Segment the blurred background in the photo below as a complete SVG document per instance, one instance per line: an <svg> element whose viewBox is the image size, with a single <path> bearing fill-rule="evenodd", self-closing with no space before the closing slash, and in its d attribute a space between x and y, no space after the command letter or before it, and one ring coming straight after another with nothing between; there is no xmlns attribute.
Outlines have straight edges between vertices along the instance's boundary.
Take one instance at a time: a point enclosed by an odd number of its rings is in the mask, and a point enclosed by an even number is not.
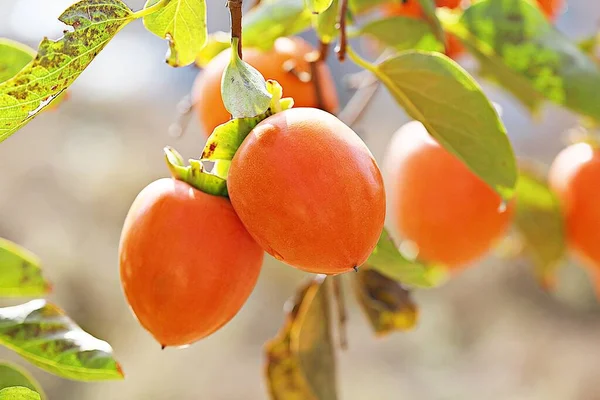
<svg viewBox="0 0 600 400"><path fill-rule="evenodd" d="M240 314L221 331L185 350L163 350L135 321L122 295L118 273L117 249L122 222L135 195L152 180L168 175L162 157L162 146L173 145L186 157L197 156L205 143L194 116L184 137L175 140L166 134L180 98L188 93L198 70L194 68L172 69L163 62L167 43L146 32L138 20L118 34L71 88L71 98L57 110L39 117L0 146L0 234L38 253L55 291L49 298L59 304L87 331L110 342L127 375L125 381L87 384L63 380L30 367L52 399L258 400L267 398L263 374L263 343L275 335L283 323L283 305L305 275L268 257L257 287ZM534 281L528 263L503 261L492 255L438 289L417 292L415 297L421 309L420 323L416 330L376 340L352 297L348 296L350 349L338 356L340 400L450 399L523 400L600 400L600 381L597 368L600 357L600 310L585 273L573 263L562 268L559 289L554 295L542 292ZM535 119L511 97L495 87L482 83L489 97L500 105L511 140L519 156L533 158L547 164L564 145L563 132L577 123L575 115L548 104ZM37 47L43 36L58 38L64 27L55 19L73 0L0 0L0 35ZM380 162L391 134L408 119L385 90L379 90L361 121L355 126ZM570 0L558 22L558 28L572 39L582 39L594 33L600 18L600 1ZM227 30L229 23L225 0L208 0L209 30ZM344 87L344 75L358 70L349 61L342 65L330 59L343 104L352 93ZM134 10L143 7L143 0L126 0ZM0 348L0 359L21 360Z"/></svg>

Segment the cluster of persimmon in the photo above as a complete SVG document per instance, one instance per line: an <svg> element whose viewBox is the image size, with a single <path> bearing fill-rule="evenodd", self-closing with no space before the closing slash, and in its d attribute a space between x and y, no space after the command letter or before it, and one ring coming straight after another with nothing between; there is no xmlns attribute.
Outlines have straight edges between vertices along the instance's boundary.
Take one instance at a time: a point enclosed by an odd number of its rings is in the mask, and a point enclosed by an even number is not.
<svg viewBox="0 0 600 400"><path fill-rule="evenodd" d="M334 275L353 270L365 263L380 238L386 215L386 194L380 169L368 148L353 130L333 115L338 111L339 103L331 72L323 62L318 65L317 72L323 98L318 101L313 81L302 78L312 71L306 56L315 49L301 38L279 38L270 51L244 48L244 59L266 78L279 82L287 96L294 99L294 107L271 115L252 129L234 155L227 177L227 197L204 193L187 182L173 178L157 180L142 190L134 201L124 223L119 252L122 285L129 304L140 322L162 346L185 346L209 335L231 320L246 302L257 282L265 252L287 264L307 272ZM420 259L456 269L481 257L504 233L510 222L513 206L503 207L500 197L460 161L437 143L419 122L410 122L394 135L386 163L393 177L388 187L393 200L388 206L395 213L395 224L403 238L415 244ZM210 61L194 83L195 111L206 135L231 118L221 99L221 78L231 56L228 49ZM392 9L421 15L413 0ZM439 6L458 7L458 1L438 1Z"/></svg>

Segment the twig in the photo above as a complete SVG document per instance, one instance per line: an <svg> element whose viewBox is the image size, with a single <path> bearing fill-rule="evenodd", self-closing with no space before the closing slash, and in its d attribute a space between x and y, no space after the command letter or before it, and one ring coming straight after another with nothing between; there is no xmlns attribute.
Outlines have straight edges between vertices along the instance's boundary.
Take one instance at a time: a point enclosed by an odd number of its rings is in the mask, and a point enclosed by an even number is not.
<svg viewBox="0 0 600 400"><path fill-rule="evenodd" d="M337 275L333 277L333 293L335 298L337 311L338 321L338 331L340 346L342 350L347 350L348 346L347 335L347 316L344 297L344 294L342 286L342 275Z"/></svg>
<svg viewBox="0 0 600 400"><path fill-rule="evenodd" d="M319 50L318 48L319 55L316 61L321 62L325 62L328 56L330 44L325 42L319 41Z"/></svg>
<svg viewBox="0 0 600 400"><path fill-rule="evenodd" d="M321 75L319 72L321 64L326 60L329 49L329 44L320 41L319 49L318 50L307 55L305 59L309 62L310 70L310 78L313 84L314 89L315 93L316 103L317 108L321 109L325 109L324 93L322 88Z"/></svg>
<svg viewBox="0 0 600 400"><path fill-rule="evenodd" d="M339 44L336 50L339 62L343 62L345 59L347 43L346 22L347 15L348 9L348 0L341 0L340 10L339 15L339 19L340 39Z"/></svg>
<svg viewBox="0 0 600 400"><path fill-rule="evenodd" d="M231 38L239 38L238 45L238 54L241 59L242 57L242 0L228 0L228 7L230 11L231 19Z"/></svg>

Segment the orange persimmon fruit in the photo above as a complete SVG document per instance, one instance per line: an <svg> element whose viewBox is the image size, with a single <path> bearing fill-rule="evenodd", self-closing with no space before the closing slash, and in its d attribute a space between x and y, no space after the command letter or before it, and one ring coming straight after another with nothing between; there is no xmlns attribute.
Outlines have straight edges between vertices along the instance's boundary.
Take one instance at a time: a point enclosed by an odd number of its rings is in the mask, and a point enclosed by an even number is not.
<svg viewBox="0 0 600 400"><path fill-rule="evenodd" d="M481 257L502 237L509 225L514 207L512 201L507 207L503 207L502 198L455 156L442 147L427 131L419 121L413 121L403 125L394 135L385 158L385 166L388 173L388 189L392 197L390 206L394 215L393 220L402 238L411 241L418 250L418 256L421 260L442 264L451 269L458 269Z"/></svg>
<svg viewBox="0 0 600 400"><path fill-rule="evenodd" d="M537 0L539 7L550 21L554 21L558 15L562 8L564 0Z"/></svg>
<svg viewBox="0 0 600 400"><path fill-rule="evenodd" d="M566 234L569 247L578 258L587 266L600 272L600 185L600 150L587 143L578 143L569 146L562 150L553 161L549 173L549 185L556 194L561 202L565 222Z"/></svg>
<svg viewBox="0 0 600 400"><path fill-rule="evenodd" d="M119 252L121 282L127 300L140 323L163 347L188 345L216 331L234 317L244 304L255 286L261 268L264 252L248 233L227 198L206 194L179 180L164 178L153 182L141 191L134 201L126 218L121 236Z"/></svg>
<svg viewBox="0 0 600 400"><path fill-rule="evenodd" d="M244 48L243 59L259 71L267 79L276 80L283 88L285 96L293 98L296 107L318 107L318 102L314 85L303 77L310 76L310 64L304 57L315 49L302 38L296 37L291 38L283 37L276 40L273 48L269 51L263 51L253 48ZM221 92L221 79L223 72L230 60L230 50L226 49L214 58L199 74L196 80L192 91L193 95L194 107L206 136L210 135L215 127L227 121L231 118L222 101ZM329 67L321 62L317 69L322 89L323 101L325 110L334 113L338 111L339 103L335 84ZM289 71L292 66L295 72Z"/></svg>
<svg viewBox="0 0 600 400"><path fill-rule="evenodd" d="M322 110L311 108L292 108L273 115L257 125L246 138L233 158L228 177L228 189L232 204L248 231L265 250L279 260L305 271L332 275L349 271L365 262L375 247L382 232L385 216L385 193L381 173L370 151L354 131L334 116Z"/></svg>

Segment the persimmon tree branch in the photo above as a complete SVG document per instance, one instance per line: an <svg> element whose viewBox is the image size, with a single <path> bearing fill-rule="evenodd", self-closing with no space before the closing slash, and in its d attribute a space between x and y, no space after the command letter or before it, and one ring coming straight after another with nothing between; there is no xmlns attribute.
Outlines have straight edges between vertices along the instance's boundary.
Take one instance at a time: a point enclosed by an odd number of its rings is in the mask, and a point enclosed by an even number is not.
<svg viewBox="0 0 600 400"><path fill-rule="evenodd" d="M339 44L336 50L338 56L338 60L342 63L345 59L346 53L347 41L346 22L348 10L348 0L341 0L339 16L339 21L340 37Z"/></svg>
<svg viewBox="0 0 600 400"><path fill-rule="evenodd" d="M310 66L310 75L312 84L313 84L317 106L320 110L325 108L324 96L321 79L319 72L320 67L321 63L324 63L327 58L329 50L329 44L324 42L320 41L318 50L307 55L307 60Z"/></svg>
<svg viewBox="0 0 600 400"><path fill-rule="evenodd" d="M348 346L347 333L347 315L344 294L342 284L342 275L338 275L333 277L333 293L336 305L338 320L338 327L339 343L342 350L347 350Z"/></svg>
<svg viewBox="0 0 600 400"><path fill-rule="evenodd" d="M230 12L231 20L231 38L239 38L238 45L238 53L240 58L242 58L242 0L228 0L228 7Z"/></svg>

